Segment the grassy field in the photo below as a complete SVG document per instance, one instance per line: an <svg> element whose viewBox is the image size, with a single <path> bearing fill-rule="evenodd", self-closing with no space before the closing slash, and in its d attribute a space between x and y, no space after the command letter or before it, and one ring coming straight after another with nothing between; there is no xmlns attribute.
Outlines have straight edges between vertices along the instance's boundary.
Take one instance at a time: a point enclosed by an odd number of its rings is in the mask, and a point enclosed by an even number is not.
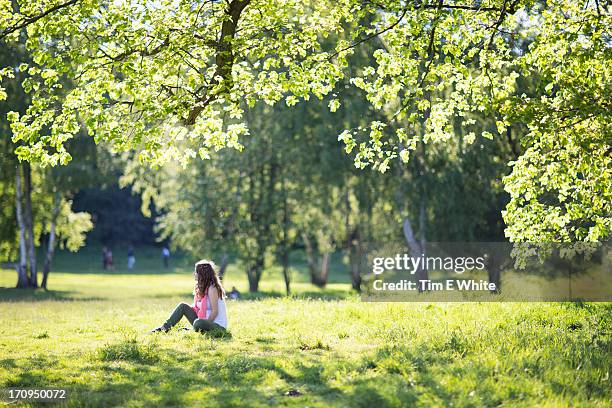
<svg viewBox="0 0 612 408"><path fill-rule="evenodd" d="M610 371L612 364L612 306L608 304L494 303L363 303L350 291L338 258L334 260L331 286L322 291L307 284L303 268L293 271L295 295L290 298L280 296L283 286L280 271L272 268L263 279L262 294L228 302L231 337L213 338L188 331L174 331L165 335L149 335L145 332L161 323L179 301L190 301L192 281L188 260L180 260L167 270L161 269L158 251L137 251L137 268L128 275L122 254L115 254L117 269L111 273L102 273L97 249L75 255L59 254L56 272L50 278L50 292L14 291L15 271L0 269L0 387L66 387L70 392L66 406L176 406L180 405L245 406L346 406L355 407L408 406L610 406L612 402ZM241 269L231 267L224 284L245 292L247 285Z"/></svg>

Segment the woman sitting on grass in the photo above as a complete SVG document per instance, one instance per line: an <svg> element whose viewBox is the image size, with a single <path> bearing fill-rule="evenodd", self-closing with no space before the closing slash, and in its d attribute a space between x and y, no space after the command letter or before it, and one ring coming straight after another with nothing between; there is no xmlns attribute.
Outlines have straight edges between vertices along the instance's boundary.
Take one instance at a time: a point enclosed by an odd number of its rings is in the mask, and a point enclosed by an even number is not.
<svg viewBox="0 0 612 408"><path fill-rule="evenodd" d="M191 306L186 303L180 303L163 325L151 331L154 332L167 332L174 326L185 316L192 325L195 331L211 331L216 330L224 332L227 327L227 318L225 300L225 293L215 269L215 265L212 261L202 260L195 264L194 278L196 282L194 289L194 304Z"/></svg>

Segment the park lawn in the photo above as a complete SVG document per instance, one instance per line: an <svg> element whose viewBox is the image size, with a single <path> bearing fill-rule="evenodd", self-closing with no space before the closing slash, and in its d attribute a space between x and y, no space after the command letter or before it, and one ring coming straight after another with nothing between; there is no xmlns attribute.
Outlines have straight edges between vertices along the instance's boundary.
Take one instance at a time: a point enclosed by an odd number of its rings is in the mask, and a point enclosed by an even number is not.
<svg viewBox="0 0 612 408"><path fill-rule="evenodd" d="M170 270L161 270L156 252L140 257L135 271L128 274L118 256L116 272L102 273L97 257L85 263L84 255L58 257L57 272L50 277L50 291L14 291L15 271L0 269L0 387L65 387L70 391L66 406L165 406L213 404L217 406L349 406L353 407L406 406L608 406L612 405L610 370L612 363L612 308L611 304L537 303L363 303L352 293L337 266L329 289L319 290L306 283L302 267L293 272L295 295L289 298L281 296L283 284L278 270L273 268L263 279L261 294L238 301L228 301L231 337L219 338L182 331L148 336L146 331L160 324L179 301L191 301L192 276L187 261L176 262ZM239 268L231 267L224 283L244 291L247 284Z"/></svg>

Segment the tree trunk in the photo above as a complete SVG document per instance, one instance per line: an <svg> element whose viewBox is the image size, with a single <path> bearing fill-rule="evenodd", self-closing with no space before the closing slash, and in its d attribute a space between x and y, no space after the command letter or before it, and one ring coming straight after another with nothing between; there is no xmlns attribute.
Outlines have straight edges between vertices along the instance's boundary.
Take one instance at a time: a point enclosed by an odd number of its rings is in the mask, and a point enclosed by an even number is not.
<svg viewBox="0 0 612 408"><path fill-rule="evenodd" d="M417 241L415 236L409 219L405 216L403 223L403 230L405 238L410 250L411 256L418 257L424 254L424 248L421 248L421 244ZM415 273L416 280L420 292L422 287L418 281L423 280L427 280L428 276L426 268L419 267Z"/></svg>
<svg viewBox="0 0 612 408"><path fill-rule="evenodd" d="M493 293L497 294L501 293L501 273L499 264L494 266L488 268L488 278L490 283L494 283L496 289L491 291L491 293Z"/></svg>
<svg viewBox="0 0 612 408"><path fill-rule="evenodd" d="M322 254L320 259L307 234L303 233L303 238L306 249L307 260L311 281L311 283L318 287L322 288L326 286L327 280L328 270L329 254L327 253Z"/></svg>
<svg viewBox="0 0 612 408"><path fill-rule="evenodd" d="M221 259L221 260L218 273L220 278L222 281L227 267L229 263L229 257L227 253L224 253Z"/></svg>
<svg viewBox="0 0 612 408"><path fill-rule="evenodd" d="M426 198L422 197L419 204L419 238L421 251L425 256L426 248L426 204L425 199Z"/></svg>
<svg viewBox="0 0 612 408"><path fill-rule="evenodd" d="M427 256L426 235L426 204L425 199L423 194L419 204L419 244L421 249L420 253L425 257ZM417 277L421 280L427 280L429 279L427 267L423 267L419 272Z"/></svg>
<svg viewBox="0 0 612 408"><path fill-rule="evenodd" d="M256 266L253 266L247 270L247 273L249 285L249 291L253 293L258 291L258 287L259 281L258 277L259 273Z"/></svg>
<svg viewBox="0 0 612 408"><path fill-rule="evenodd" d="M283 223L282 246L282 258L283 276L285 284L286 291L286 295L289 296L290 294L290 286L289 263L289 253L290 249L288 239L289 218L288 209L287 194L285 186L285 176L282 179L283 205Z"/></svg>
<svg viewBox="0 0 612 408"><path fill-rule="evenodd" d="M43 270L43 274L41 286L42 288L47 289L47 283L49 274L51 269L51 265L54 254L56 237L56 225L60 210L61 198L60 193L56 192L54 195L54 202L50 224L50 229L49 234L47 251L44 265Z"/></svg>
<svg viewBox="0 0 612 408"><path fill-rule="evenodd" d="M350 216L351 211L350 200L350 191L347 187L346 193L344 196L344 202L346 211L345 214L345 228L347 236L346 243L346 247L348 248L350 273L352 286L353 289L360 293L361 291L361 272L360 264L361 260L360 241L358 226L351 227Z"/></svg>
<svg viewBox="0 0 612 408"><path fill-rule="evenodd" d="M15 198L16 212L16 216L19 229L19 260L16 264L17 273L18 275L17 288L25 288L29 286L29 280L27 274L27 261L25 237L25 227L22 209L22 194L21 171L20 166L16 165L16 178L15 183L16 193Z"/></svg>
<svg viewBox="0 0 612 408"><path fill-rule="evenodd" d="M495 284L496 290L490 292L498 294L501 293L501 272L507 265L505 261L504 262L505 257L495 248L491 248L488 254L488 258L486 261L486 266L488 277L489 282Z"/></svg>
<svg viewBox="0 0 612 408"><path fill-rule="evenodd" d="M25 162L23 163L24 175L24 193L25 211L24 218L26 229L26 244L29 261L29 285L34 288L38 287L37 276L37 265L34 239L33 224L33 219L31 197L32 188L31 169L29 163Z"/></svg>
<svg viewBox="0 0 612 408"><path fill-rule="evenodd" d="M320 275L320 281L323 287L324 286L325 286L327 282L329 269L329 264L330 254L326 252L322 254L321 258Z"/></svg>
<svg viewBox="0 0 612 408"><path fill-rule="evenodd" d="M305 246L307 262L310 276L311 283L316 285L317 283L316 261L314 251L310 240L307 233L303 233L302 235Z"/></svg>
<svg viewBox="0 0 612 408"><path fill-rule="evenodd" d="M262 274L264 263L263 257L258 257L254 262L254 263L249 266L247 270L247 274L249 285L249 292L258 292L258 287L260 279Z"/></svg>
<svg viewBox="0 0 612 408"><path fill-rule="evenodd" d="M362 282L361 275L359 266L359 262L355 259L359 256L355 253L353 253L351 259L351 278L352 288L359 293L361 292L361 280Z"/></svg>
<svg viewBox="0 0 612 408"><path fill-rule="evenodd" d="M289 296L291 292L290 289L290 285L289 264L289 251L287 247L283 248L282 260L283 272L283 276L285 284L286 291L286 295Z"/></svg>
<svg viewBox="0 0 612 408"><path fill-rule="evenodd" d="M252 269L247 272L248 276L249 286L249 292L253 293L258 291L258 281L254 276L253 274L257 274L255 270Z"/></svg>
<svg viewBox="0 0 612 408"><path fill-rule="evenodd" d="M355 229L351 233L349 239L349 258L351 273L351 278L352 288L358 292L361 292L361 262L362 258L360 238L359 235L359 231Z"/></svg>

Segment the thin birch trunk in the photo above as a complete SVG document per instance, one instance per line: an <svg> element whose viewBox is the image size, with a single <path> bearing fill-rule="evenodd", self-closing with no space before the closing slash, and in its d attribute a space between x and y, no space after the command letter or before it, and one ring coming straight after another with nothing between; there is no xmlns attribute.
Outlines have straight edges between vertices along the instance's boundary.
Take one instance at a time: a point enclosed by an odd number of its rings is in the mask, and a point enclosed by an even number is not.
<svg viewBox="0 0 612 408"><path fill-rule="evenodd" d="M415 257L419 257L424 254L425 248L421 248L421 244L424 243L424 239L420 244L417 240L413 231L412 226L408 217L405 217L403 223L403 228L404 236L408 245L410 250L411 256ZM423 280L427 280L428 278L427 270L423 267L419 267L415 273L417 279L417 284L420 292L421 285L418 281Z"/></svg>
<svg viewBox="0 0 612 408"><path fill-rule="evenodd" d="M24 218L26 229L26 245L29 262L29 285L34 288L38 287L36 254L35 250L33 226L33 219L31 197L32 190L31 169L29 163L25 162L23 163L24 175L24 195L25 211Z"/></svg>
<svg viewBox="0 0 612 408"><path fill-rule="evenodd" d="M43 270L43 274L41 286L42 288L47 289L48 276L50 272L52 260L54 255L56 239L56 226L61 206L61 196L59 192L54 193L54 201L51 220L50 223L50 227L47 251L44 265Z"/></svg>
<svg viewBox="0 0 612 408"><path fill-rule="evenodd" d="M22 193L21 170L20 166L16 165L16 170L15 189L16 187L15 201L17 222L19 229L19 260L16 267L18 276L17 288L25 288L29 286L29 280L27 274L27 261L25 237L25 229L22 206Z"/></svg>
<svg viewBox="0 0 612 408"><path fill-rule="evenodd" d="M282 179L283 210L283 223L282 246L282 256L283 276L285 284L286 291L286 295L289 296L290 294L290 285L289 262L289 244L288 240L289 232L288 234L289 224L288 201L284 173Z"/></svg>

